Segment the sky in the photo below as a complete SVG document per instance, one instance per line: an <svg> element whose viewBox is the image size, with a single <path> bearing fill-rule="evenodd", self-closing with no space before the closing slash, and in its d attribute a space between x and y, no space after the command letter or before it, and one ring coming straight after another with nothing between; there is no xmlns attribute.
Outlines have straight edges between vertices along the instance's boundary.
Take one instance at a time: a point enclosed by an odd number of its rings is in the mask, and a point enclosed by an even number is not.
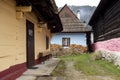
<svg viewBox="0 0 120 80"><path fill-rule="evenodd" d="M70 5L83 6L85 5L96 6L99 4L100 0L55 0L56 3L58 7L63 7L65 4Z"/></svg>

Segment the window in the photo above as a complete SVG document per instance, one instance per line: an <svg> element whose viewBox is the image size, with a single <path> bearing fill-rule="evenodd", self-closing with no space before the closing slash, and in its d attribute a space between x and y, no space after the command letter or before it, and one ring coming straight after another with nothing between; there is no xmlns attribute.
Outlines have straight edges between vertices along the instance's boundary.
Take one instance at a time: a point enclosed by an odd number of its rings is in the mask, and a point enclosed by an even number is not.
<svg viewBox="0 0 120 80"><path fill-rule="evenodd" d="M70 38L62 38L62 46L65 47L69 47L70 45Z"/></svg>
<svg viewBox="0 0 120 80"><path fill-rule="evenodd" d="M50 37L46 36L46 49L49 49L49 38Z"/></svg>

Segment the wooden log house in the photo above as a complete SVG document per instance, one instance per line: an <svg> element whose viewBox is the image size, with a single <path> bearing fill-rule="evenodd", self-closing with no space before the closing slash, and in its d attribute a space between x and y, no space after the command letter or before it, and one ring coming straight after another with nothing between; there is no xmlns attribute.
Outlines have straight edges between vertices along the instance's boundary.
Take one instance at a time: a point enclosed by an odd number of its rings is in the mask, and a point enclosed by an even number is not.
<svg viewBox="0 0 120 80"><path fill-rule="evenodd" d="M52 35L56 33L56 32L60 32L62 29L62 25L59 17L57 13L58 13L56 5L54 1L55 0L0 0L0 80L15 80L15 78L19 77L27 68L31 68L36 64L40 63L42 59L43 60L47 60L45 59L49 58L50 54L46 52L50 51L50 42ZM43 53L41 58L41 54L39 53Z"/></svg>
<svg viewBox="0 0 120 80"><path fill-rule="evenodd" d="M119 60L120 52L120 0L101 0L101 1L94 13L89 23L89 26L90 24L93 28L94 36L94 50L97 51L102 51L100 52L105 53L109 55L110 53L117 56L114 58L116 58L118 62L116 65L119 65L120 63L120 58Z"/></svg>

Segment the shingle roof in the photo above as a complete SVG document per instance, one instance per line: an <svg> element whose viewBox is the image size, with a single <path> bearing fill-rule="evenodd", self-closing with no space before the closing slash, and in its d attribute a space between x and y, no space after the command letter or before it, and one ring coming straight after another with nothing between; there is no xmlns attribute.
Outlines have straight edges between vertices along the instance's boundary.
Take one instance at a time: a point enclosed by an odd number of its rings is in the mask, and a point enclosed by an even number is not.
<svg viewBox="0 0 120 80"><path fill-rule="evenodd" d="M78 20L71 18L61 18L62 23L63 27L63 31L61 32L83 32L90 31L90 29L86 27L86 25Z"/></svg>
<svg viewBox="0 0 120 80"><path fill-rule="evenodd" d="M63 31L61 32L85 32L92 31L87 27L86 27L85 23L81 22L72 11L71 11L67 5L65 5L61 10L59 14L63 27Z"/></svg>

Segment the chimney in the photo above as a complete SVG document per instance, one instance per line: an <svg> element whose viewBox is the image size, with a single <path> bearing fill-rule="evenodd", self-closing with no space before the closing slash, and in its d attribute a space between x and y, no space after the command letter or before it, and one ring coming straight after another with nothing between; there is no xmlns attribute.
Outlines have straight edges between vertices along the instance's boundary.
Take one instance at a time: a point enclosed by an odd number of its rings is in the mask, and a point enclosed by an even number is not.
<svg viewBox="0 0 120 80"><path fill-rule="evenodd" d="M80 10L77 10L77 16L80 21Z"/></svg>

